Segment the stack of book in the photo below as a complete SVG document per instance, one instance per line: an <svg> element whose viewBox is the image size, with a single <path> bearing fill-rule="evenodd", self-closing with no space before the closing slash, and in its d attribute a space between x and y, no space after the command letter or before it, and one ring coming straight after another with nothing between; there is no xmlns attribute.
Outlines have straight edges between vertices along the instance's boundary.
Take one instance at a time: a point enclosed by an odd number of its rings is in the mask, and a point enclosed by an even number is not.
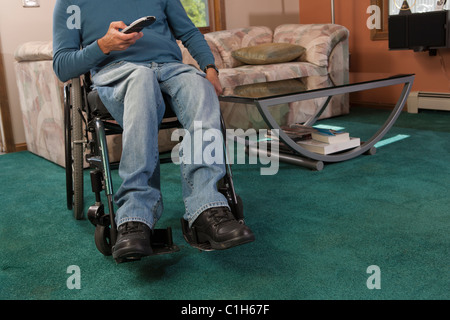
<svg viewBox="0 0 450 320"><path fill-rule="evenodd" d="M309 151L324 155L331 154L350 149L360 146L360 138L350 137L348 132L337 131L328 129L320 129L312 127L300 125L295 125L288 127L282 127L283 131L294 141L303 148ZM280 151L288 147L280 143Z"/></svg>

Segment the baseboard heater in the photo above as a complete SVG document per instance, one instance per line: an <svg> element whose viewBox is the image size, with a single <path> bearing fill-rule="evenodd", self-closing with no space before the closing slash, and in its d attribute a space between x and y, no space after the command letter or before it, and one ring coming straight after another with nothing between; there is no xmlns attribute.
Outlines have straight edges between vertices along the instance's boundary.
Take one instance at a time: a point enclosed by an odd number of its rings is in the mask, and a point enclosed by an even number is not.
<svg viewBox="0 0 450 320"><path fill-rule="evenodd" d="M419 108L420 109L437 110L441 110L450 111L450 93L446 93L426 92L417 91L415 92L411 92L408 98L407 103L407 109L409 113L418 113Z"/></svg>

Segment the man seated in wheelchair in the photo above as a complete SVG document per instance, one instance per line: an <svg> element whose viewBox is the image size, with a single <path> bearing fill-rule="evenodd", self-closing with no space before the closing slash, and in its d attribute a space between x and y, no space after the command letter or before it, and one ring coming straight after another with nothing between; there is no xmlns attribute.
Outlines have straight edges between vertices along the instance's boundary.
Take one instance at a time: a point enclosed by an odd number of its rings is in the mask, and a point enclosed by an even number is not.
<svg viewBox="0 0 450 320"><path fill-rule="evenodd" d="M116 221L118 228L117 240L113 250L113 257L119 259L130 254L144 256L152 254L149 235L163 212L163 204L160 189L160 178L158 144L158 127L163 117L166 107L172 107L183 127L194 137L194 121L201 121L201 130L215 129L220 130L220 109L217 95L222 91L213 55L203 36L190 20L179 0L136 0L132 1L116 0L58 0L54 9L53 44L54 55L53 62L55 73L63 82L86 73L91 72L93 84L106 108L123 129L123 148L119 171L122 183L115 196L117 206ZM199 241L209 241L213 249L224 249L252 241L255 237L249 227L239 223L233 216L226 198L217 190L217 184L225 175L225 161L218 163L181 163L182 194L185 206L184 217L190 228L195 227ZM155 16L157 21L140 31L127 34L120 31L142 16ZM198 63L203 71L182 63L182 55L175 39L181 40ZM195 145L182 145L180 153L189 148L194 153ZM168 99L171 106L164 104L163 93ZM205 141L200 148L205 149Z"/></svg>

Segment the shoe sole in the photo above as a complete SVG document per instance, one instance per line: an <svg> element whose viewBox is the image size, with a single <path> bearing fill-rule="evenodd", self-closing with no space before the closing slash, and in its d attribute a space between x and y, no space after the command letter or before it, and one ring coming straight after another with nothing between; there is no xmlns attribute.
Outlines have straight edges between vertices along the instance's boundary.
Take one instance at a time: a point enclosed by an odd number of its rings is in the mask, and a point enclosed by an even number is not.
<svg viewBox="0 0 450 320"><path fill-rule="evenodd" d="M255 239L254 235L245 235L225 241L221 242L217 242L211 239L207 234L199 233L198 236L199 240L201 240L201 243L209 243L212 249L219 250L223 250L227 249L252 242L255 240Z"/></svg>
<svg viewBox="0 0 450 320"><path fill-rule="evenodd" d="M118 263L125 262L139 261L141 258L152 255L153 253L152 249L151 248L143 249L139 249L133 248L125 247L115 251L113 247L113 257Z"/></svg>

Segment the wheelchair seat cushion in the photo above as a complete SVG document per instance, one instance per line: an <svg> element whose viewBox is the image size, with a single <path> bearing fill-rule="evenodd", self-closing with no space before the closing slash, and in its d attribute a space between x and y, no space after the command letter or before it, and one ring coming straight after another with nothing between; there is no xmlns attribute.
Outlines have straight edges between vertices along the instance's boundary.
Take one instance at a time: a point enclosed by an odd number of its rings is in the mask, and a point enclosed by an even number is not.
<svg viewBox="0 0 450 320"><path fill-rule="evenodd" d="M111 118L111 116L109 112L101 100L96 90L92 90L94 91L89 92L87 97L90 110L92 115L97 116L101 118Z"/></svg>
<svg viewBox="0 0 450 320"><path fill-rule="evenodd" d="M99 117L103 119L113 119L106 107L101 100L97 91L98 90L93 90L88 93L87 99L91 114L95 116ZM172 108L168 107L169 103L166 95L163 95L166 106L164 117L165 121L166 121L172 118L176 118L176 115Z"/></svg>

